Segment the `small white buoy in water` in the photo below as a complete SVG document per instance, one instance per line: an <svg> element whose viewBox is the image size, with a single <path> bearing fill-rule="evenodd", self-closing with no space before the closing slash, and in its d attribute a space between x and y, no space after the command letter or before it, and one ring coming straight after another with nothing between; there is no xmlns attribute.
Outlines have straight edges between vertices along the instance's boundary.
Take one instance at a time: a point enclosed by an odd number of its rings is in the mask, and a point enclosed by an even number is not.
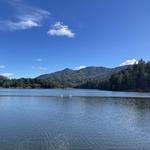
<svg viewBox="0 0 150 150"><path fill-rule="evenodd" d="M63 94L61 94L60 97L63 98Z"/></svg>

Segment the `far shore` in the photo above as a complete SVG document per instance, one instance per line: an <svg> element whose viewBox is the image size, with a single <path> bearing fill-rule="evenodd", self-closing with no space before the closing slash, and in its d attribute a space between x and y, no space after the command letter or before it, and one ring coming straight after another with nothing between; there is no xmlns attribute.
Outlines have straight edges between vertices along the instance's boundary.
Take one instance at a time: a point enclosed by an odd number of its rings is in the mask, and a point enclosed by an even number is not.
<svg viewBox="0 0 150 150"><path fill-rule="evenodd" d="M58 88L34 88L30 87L22 88L24 87L19 87L13 88L15 87L10 88L12 87L6 88L0 87L0 89L29 89L33 90L36 89L34 90L40 89L38 90L42 89L40 90L46 90L50 89L51 90L61 89L70 90L68 89L72 90L71 89L86 90L96 90L101 91L116 92L134 92L138 93L136 92L141 93L150 93L150 90L140 89L135 89L121 90L123 91L119 90L113 90L115 91L109 90L95 89L91 89L77 88L66 87Z"/></svg>

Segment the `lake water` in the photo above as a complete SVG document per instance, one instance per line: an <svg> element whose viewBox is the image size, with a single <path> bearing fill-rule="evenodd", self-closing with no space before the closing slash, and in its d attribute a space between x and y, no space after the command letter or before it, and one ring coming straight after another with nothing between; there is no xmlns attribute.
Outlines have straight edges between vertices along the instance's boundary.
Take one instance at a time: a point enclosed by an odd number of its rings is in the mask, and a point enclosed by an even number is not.
<svg viewBox="0 0 150 150"><path fill-rule="evenodd" d="M75 90L71 89L39 90L0 89L0 150L150 150L150 93L138 93L116 92L112 92L93 90Z"/></svg>

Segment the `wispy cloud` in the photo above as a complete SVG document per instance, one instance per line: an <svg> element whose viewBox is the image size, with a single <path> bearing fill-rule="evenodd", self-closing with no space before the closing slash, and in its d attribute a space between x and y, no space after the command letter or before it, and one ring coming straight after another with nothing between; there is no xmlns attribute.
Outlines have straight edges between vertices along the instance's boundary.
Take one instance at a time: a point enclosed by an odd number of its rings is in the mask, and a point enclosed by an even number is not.
<svg viewBox="0 0 150 150"><path fill-rule="evenodd" d="M7 67L4 65L0 65L0 69L5 69Z"/></svg>
<svg viewBox="0 0 150 150"><path fill-rule="evenodd" d="M15 17L10 20L1 20L0 23L0 29L3 30L7 30L11 31L20 30L29 29L34 27L38 27L42 26L42 21L50 15L50 12L47 11L39 8L33 7L30 6L25 4L23 1L19 0L13 0L10 2L9 0L9 4L11 4L16 10L17 14L15 14Z"/></svg>
<svg viewBox="0 0 150 150"><path fill-rule="evenodd" d="M35 59L34 61L38 62L42 62L43 60L40 58Z"/></svg>
<svg viewBox="0 0 150 150"><path fill-rule="evenodd" d="M131 65L138 64L138 61L135 59L130 59L132 60L127 60L124 62L120 64L120 66Z"/></svg>
<svg viewBox="0 0 150 150"><path fill-rule="evenodd" d="M75 67L75 70L78 70L86 68L86 66L82 65L78 67Z"/></svg>
<svg viewBox="0 0 150 150"><path fill-rule="evenodd" d="M46 71L48 69L46 67L40 66L32 66L32 69L39 71Z"/></svg>
<svg viewBox="0 0 150 150"><path fill-rule="evenodd" d="M68 25L65 25L61 22L56 22L52 27L47 33L49 34L47 35L54 36L64 36L70 38L74 38L75 37L75 33L73 33L71 29L69 29Z"/></svg>
<svg viewBox="0 0 150 150"><path fill-rule="evenodd" d="M14 76L14 74L12 73L4 73L0 74L0 75L10 78Z"/></svg>

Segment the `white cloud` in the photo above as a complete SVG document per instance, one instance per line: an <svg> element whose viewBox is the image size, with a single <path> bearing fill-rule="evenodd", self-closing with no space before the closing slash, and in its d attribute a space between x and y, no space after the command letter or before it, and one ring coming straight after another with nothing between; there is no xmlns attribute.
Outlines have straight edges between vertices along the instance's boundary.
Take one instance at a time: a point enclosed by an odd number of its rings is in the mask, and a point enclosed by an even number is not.
<svg viewBox="0 0 150 150"><path fill-rule="evenodd" d="M39 24L36 22L35 22L32 20L28 18L28 19L21 20L17 22L9 21L7 21L3 24L5 24L5 30L6 28L11 31L20 30L28 29L34 27L38 27L41 25Z"/></svg>
<svg viewBox="0 0 150 150"><path fill-rule="evenodd" d="M1 75L6 77L10 78L15 74L11 73L2 73Z"/></svg>
<svg viewBox="0 0 150 150"><path fill-rule="evenodd" d="M69 38L74 38L75 37L75 33L72 32L70 28L69 30L69 28L66 24L65 26L62 22L56 22L52 27L47 33L49 34L47 35L54 36L65 36Z"/></svg>
<svg viewBox="0 0 150 150"><path fill-rule="evenodd" d="M130 59L132 60L127 60L121 64L120 65L120 66L131 65L138 64L138 61L135 59Z"/></svg>
<svg viewBox="0 0 150 150"><path fill-rule="evenodd" d="M40 62L44 61L40 58L35 59L36 62Z"/></svg>
<svg viewBox="0 0 150 150"><path fill-rule="evenodd" d="M78 70L86 68L86 66L82 65L83 66L75 67L75 70Z"/></svg>
<svg viewBox="0 0 150 150"><path fill-rule="evenodd" d="M47 11L42 9L29 6L25 4L22 1L18 0L20 1L12 0L14 1L10 2L11 5L16 8L17 13L18 14L14 16L16 17L10 20L1 20L0 23L0 29L3 30L7 30L11 31L20 30L29 29L35 27L40 27L42 25L42 21L51 14Z"/></svg>
<svg viewBox="0 0 150 150"><path fill-rule="evenodd" d="M0 69L5 69L7 67L4 65L0 65Z"/></svg>

